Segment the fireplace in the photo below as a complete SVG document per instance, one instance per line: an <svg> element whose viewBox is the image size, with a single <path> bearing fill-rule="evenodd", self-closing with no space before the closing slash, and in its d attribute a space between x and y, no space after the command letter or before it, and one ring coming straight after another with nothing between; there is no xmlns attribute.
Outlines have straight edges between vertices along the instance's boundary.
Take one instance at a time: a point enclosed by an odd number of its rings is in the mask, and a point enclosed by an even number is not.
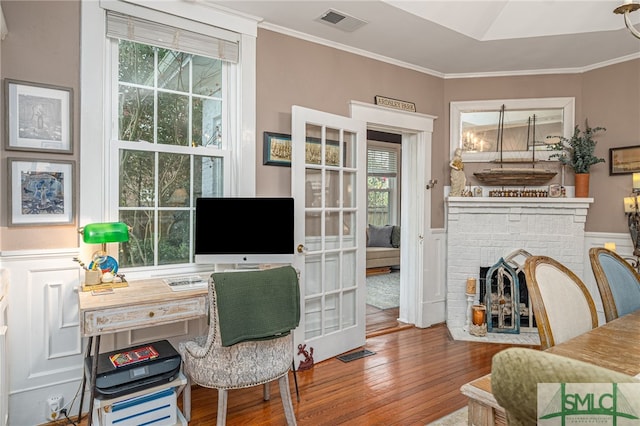
<svg viewBox="0 0 640 426"><path fill-rule="evenodd" d="M538 334L532 323L532 317L528 326L524 326L525 314L520 321L520 333L489 333L484 337L471 336L466 329L469 302L465 293L467 279L471 277L481 281L480 267L490 267L520 247L533 255L545 255L556 259L573 271L583 272L585 255L585 225L588 209L593 200L589 198L502 198L480 197L448 197L446 204L447 229L446 310L446 321L453 338L457 340L490 341L500 343L535 344ZM482 286L478 284L478 292L472 300L472 305L484 301L479 298Z"/></svg>
<svg viewBox="0 0 640 426"><path fill-rule="evenodd" d="M519 249L501 259L494 265L480 267L479 275L480 279L479 290L479 299L487 308L486 320L488 332L501 333L519 333L521 328L531 332L536 326L526 283L526 279L523 269L526 258L531 256L527 251Z"/></svg>

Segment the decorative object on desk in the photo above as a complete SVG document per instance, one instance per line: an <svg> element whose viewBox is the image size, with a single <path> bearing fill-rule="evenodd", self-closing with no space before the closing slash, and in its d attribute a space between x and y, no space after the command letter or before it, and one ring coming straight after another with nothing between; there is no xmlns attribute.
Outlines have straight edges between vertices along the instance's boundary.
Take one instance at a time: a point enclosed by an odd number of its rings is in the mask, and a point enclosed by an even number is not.
<svg viewBox="0 0 640 426"><path fill-rule="evenodd" d="M103 281L101 281L102 275L102 271L98 270L87 269L86 271L85 269L85 275L84 284L87 285L94 285L99 284Z"/></svg>
<svg viewBox="0 0 640 426"><path fill-rule="evenodd" d="M8 150L50 152L71 154L73 150L72 136L73 132L72 119L72 110L73 92L71 88L67 88L22 81L5 79L5 122L6 130L5 147Z"/></svg>
<svg viewBox="0 0 640 426"><path fill-rule="evenodd" d="M74 222L74 161L61 161L30 159L8 158L9 201L8 206L9 226L26 225L49 225L70 224Z"/></svg>
<svg viewBox="0 0 640 426"><path fill-rule="evenodd" d="M574 170L575 178L575 195L577 198L589 196L589 174L591 166L605 161L604 158L598 157L594 154L597 142L593 139L597 133L607 130L603 127L590 127L587 120L585 120L585 130L581 131L578 125L575 126L573 134L571 138L567 138L560 136L549 137L549 140L556 142L552 148L562 152L553 154L549 158L556 158L564 165L568 165Z"/></svg>
<svg viewBox="0 0 640 426"><path fill-rule="evenodd" d="M119 287L125 287L128 285L125 280L114 280L114 277L118 270L118 264L116 260L107 254L106 247L106 243L114 243L125 242L129 240L129 229L126 223L120 222L90 223L79 229L79 231L83 236L83 241L88 244L101 244L101 250L94 252L88 270L95 271L100 271L102 277L101 282L108 283L108 286ZM82 288L83 291L88 291L93 289L86 281Z"/></svg>
<svg viewBox="0 0 640 426"><path fill-rule="evenodd" d="M450 196L455 197L463 196L465 192L466 181L466 177L464 171L464 165L462 161L462 149L458 148L454 151L454 155L449 165L451 169L450 174L451 181L451 185Z"/></svg>

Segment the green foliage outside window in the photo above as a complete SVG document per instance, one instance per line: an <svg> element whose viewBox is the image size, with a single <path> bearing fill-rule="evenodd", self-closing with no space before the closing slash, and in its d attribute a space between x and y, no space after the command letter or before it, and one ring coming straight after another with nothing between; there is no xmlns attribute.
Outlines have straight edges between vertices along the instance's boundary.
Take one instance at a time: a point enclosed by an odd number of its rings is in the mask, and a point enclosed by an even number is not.
<svg viewBox="0 0 640 426"><path fill-rule="evenodd" d="M126 41L119 41L118 86L117 90L118 118L117 143L119 147L119 217L132 228L129 242L120 245L119 260L122 267L132 267L191 263L193 259L193 211L196 198L202 196L222 196L222 179L223 161L216 149L222 148L222 95L222 61ZM214 148L203 153L202 147Z"/></svg>

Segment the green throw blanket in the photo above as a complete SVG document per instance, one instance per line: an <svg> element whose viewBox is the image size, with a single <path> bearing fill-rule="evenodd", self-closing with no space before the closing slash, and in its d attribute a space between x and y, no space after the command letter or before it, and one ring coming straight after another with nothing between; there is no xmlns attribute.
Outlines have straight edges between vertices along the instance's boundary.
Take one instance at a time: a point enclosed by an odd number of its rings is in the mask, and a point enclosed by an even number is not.
<svg viewBox="0 0 640 426"><path fill-rule="evenodd" d="M279 337L286 335L298 326L300 317L300 295L297 274L293 267L287 266L268 270L213 273L212 278L216 289L218 315L222 342L222 346L229 346L247 340L261 340Z"/></svg>

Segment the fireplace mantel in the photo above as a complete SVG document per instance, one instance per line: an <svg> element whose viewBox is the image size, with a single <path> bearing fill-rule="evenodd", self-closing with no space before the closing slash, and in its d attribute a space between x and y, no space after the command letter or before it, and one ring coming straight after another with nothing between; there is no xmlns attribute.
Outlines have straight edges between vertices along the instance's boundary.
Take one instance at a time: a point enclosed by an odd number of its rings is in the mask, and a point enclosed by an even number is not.
<svg viewBox="0 0 640 426"><path fill-rule="evenodd" d="M466 321L467 303L465 293L467 277L478 277L480 266L490 266L517 249L523 249L534 255L545 255L554 258L579 275L583 275L584 228L589 207L593 202L593 198L493 197L448 197L446 201L447 233L447 324L454 337L460 336ZM522 344L517 335L500 334L499 341L510 339Z"/></svg>

